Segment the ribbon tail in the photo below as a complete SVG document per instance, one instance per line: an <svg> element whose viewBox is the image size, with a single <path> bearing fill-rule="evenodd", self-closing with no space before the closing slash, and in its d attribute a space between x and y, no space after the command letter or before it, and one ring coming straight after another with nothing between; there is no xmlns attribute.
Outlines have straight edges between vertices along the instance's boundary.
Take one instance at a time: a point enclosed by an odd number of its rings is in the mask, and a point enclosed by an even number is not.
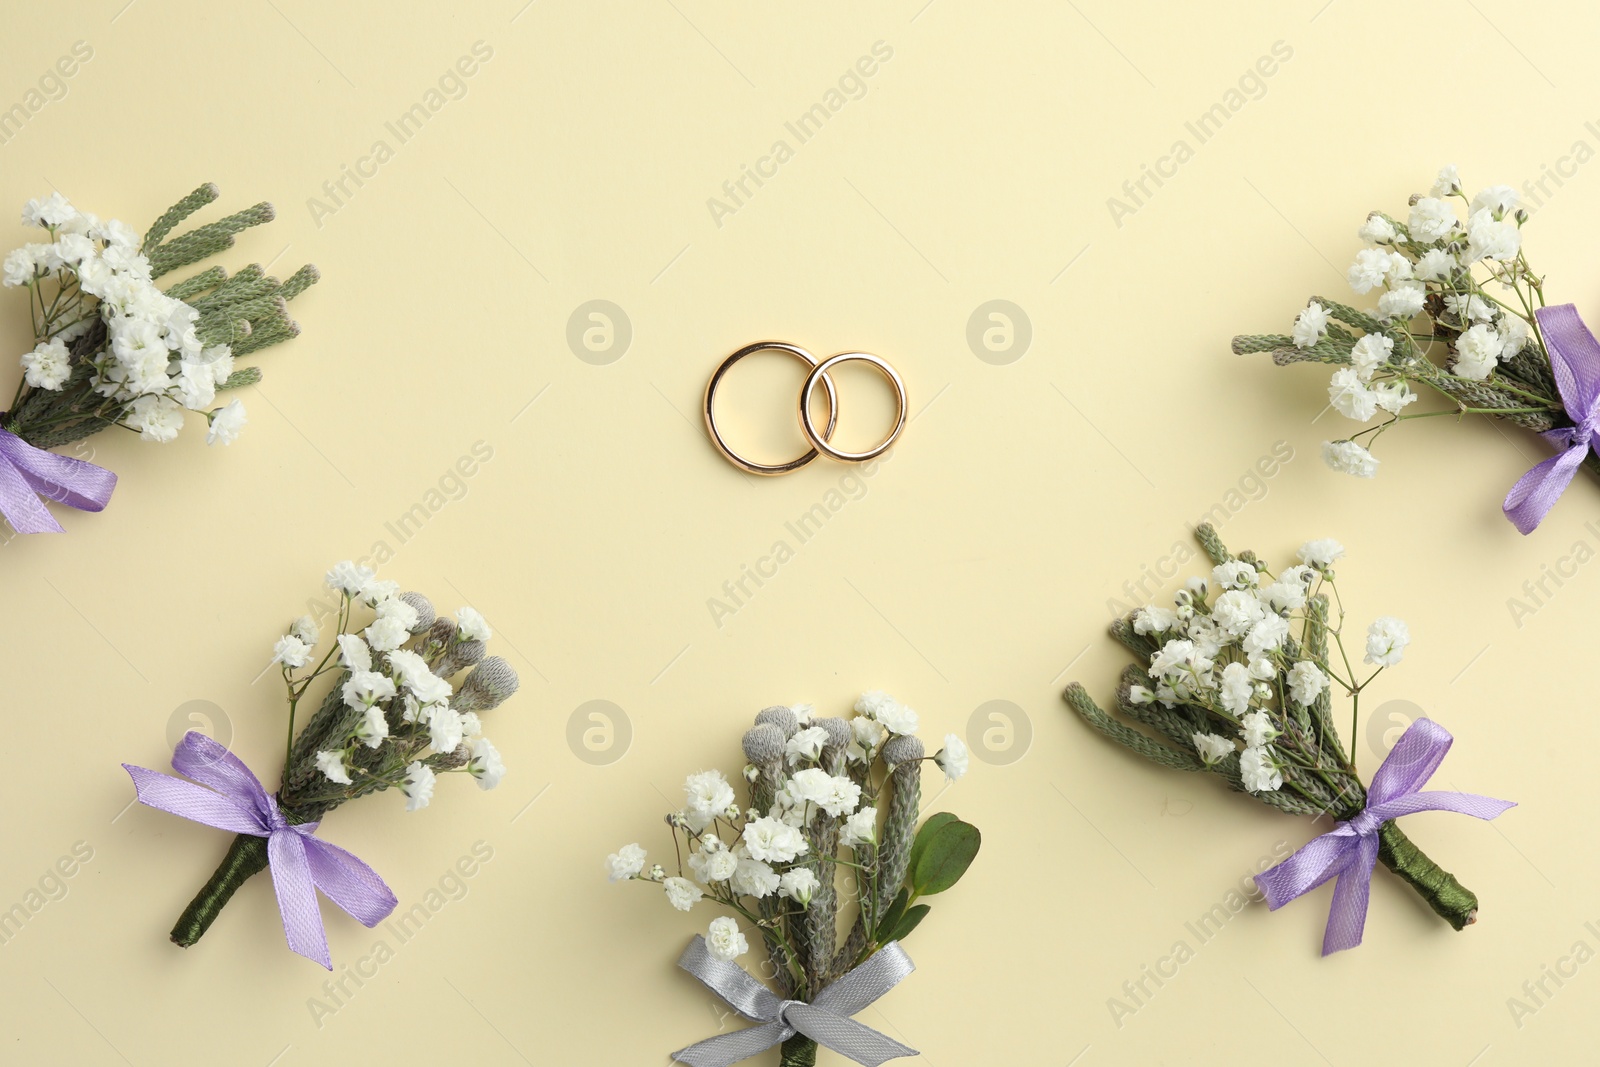
<svg viewBox="0 0 1600 1067"><path fill-rule="evenodd" d="M51 500L82 511L99 512L108 504L117 480L115 474L92 463L37 448L18 438L7 450L8 456L38 494Z"/></svg>
<svg viewBox="0 0 1600 1067"><path fill-rule="evenodd" d="M0 512L18 533L61 533L63 528L40 500L23 472L15 466L8 453L0 453Z"/></svg>
<svg viewBox="0 0 1600 1067"><path fill-rule="evenodd" d="M1472 816L1484 820L1491 820L1513 807L1517 806L1515 802L1466 793L1439 791L1429 791L1406 795L1368 808L1375 819L1384 822L1407 815L1428 811L1444 811Z"/></svg>
<svg viewBox="0 0 1600 1067"><path fill-rule="evenodd" d="M672 1062L687 1064L691 1067L726 1067L762 1053L780 1044L794 1034L795 1030L781 1021L775 1021L766 1024L716 1036L696 1043L672 1053Z"/></svg>
<svg viewBox="0 0 1600 1067"><path fill-rule="evenodd" d="M323 840L298 834L301 838L312 884L343 910L369 928L373 927L391 914L398 902L392 890L372 868L350 852Z"/></svg>
<svg viewBox="0 0 1600 1067"><path fill-rule="evenodd" d="M1255 876L1253 880L1262 891L1271 910L1275 910L1342 873L1351 864L1354 836L1334 831L1314 839L1281 863Z"/></svg>
<svg viewBox="0 0 1600 1067"><path fill-rule="evenodd" d="M1570 484L1588 452L1589 441L1572 442L1563 452L1539 462L1520 478L1507 495L1503 503L1503 512L1522 534L1529 534L1538 526Z"/></svg>
<svg viewBox="0 0 1600 1067"><path fill-rule="evenodd" d="M300 834L285 828L271 834L268 840L268 860L288 945L296 953L318 962L331 972L331 958L322 922L304 840Z"/></svg>
<svg viewBox="0 0 1600 1067"><path fill-rule="evenodd" d="M796 1030L828 1048L866 1067L876 1067L889 1059L921 1055L917 1051L857 1021L808 1004L792 1004L786 1010L785 1017Z"/></svg>
<svg viewBox="0 0 1600 1067"><path fill-rule="evenodd" d="M695 935L678 959L678 966L703 983L744 1017L756 1022L770 1022L778 1017L782 1002L767 988L736 964L713 957L702 935Z"/></svg>
<svg viewBox="0 0 1600 1067"><path fill-rule="evenodd" d="M269 830L256 813L245 807L232 797L162 773L128 764L122 764L134 782L138 801L148 806L218 829L257 836L267 836Z"/></svg>
<svg viewBox="0 0 1600 1067"><path fill-rule="evenodd" d="M1375 834L1357 839L1355 860L1339 874L1339 880L1333 885L1333 902L1328 909L1328 927L1322 934L1322 955L1329 956L1361 944L1361 934L1367 925L1367 902L1372 894L1372 870L1378 861L1378 839Z"/></svg>

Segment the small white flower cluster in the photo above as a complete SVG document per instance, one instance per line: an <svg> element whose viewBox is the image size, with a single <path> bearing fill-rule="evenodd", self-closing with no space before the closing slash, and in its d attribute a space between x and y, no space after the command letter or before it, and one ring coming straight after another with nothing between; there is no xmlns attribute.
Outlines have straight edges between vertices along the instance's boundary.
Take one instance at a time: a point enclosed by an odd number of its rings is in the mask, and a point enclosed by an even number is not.
<svg viewBox="0 0 1600 1067"><path fill-rule="evenodd" d="M1349 358L1332 375L1328 392L1330 406L1349 419L1365 423L1386 412L1392 424L1417 397L1409 385L1433 339L1429 331L1413 335L1410 323L1436 298L1432 313L1454 337L1448 368L1455 378L1482 381L1523 350L1530 340L1529 317L1488 296L1473 274L1474 265L1484 263L1492 278L1508 286L1528 272L1521 251L1520 227L1527 217L1518 207L1518 195L1510 186L1490 186L1469 200L1462 191L1455 165L1443 167L1429 195L1413 197L1408 216L1403 221L1378 212L1371 213L1357 233L1369 245L1358 252L1346 278L1358 295L1381 290L1372 316L1379 325L1353 341L1340 327L1331 327L1349 348ZM1334 470L1360 477L1374 477L1378 462L1365 444L1349 439L1324 443L1323 459ZM1290 336L1294 347L1311 350L1330 336L1331 312L1314 300L1298 314ZM1465 204L1465 218L1458 212L1454 198Z"/></svg>
<svg viewBox="0 0 1600 1067"><path fill-rule="evenodd" d="M812 705L798 704L789 709L797 726L782 745L781 781L767 810L741 809L733 784L718 770L691 773L684 783L685 807L667 817L670 825L687 836L687 872L669 877L659 863L646 871L647 852L635 842L606 857L606 869L610 882L634 879L660 883L670 906L686 912L706 896L749 916L740 899L785 899L801 910L808 908L821 883L815 867L819 844L815 831L818 817L824 813L836 828L838 845L855 850L874 848L878 842L879 815L871 770L891 738L912 736L919 727L918 713L883 692L869 690L856 701L842 760L831 769L822 766L831 737L827 729L814 725ZM717 959L732 960L750 948L735 919L721 916L711 922L706 942ZM933 758L952 781L967 770L968 751L956 735L947 735L944 748ZM752 784L761 776L758 767L746 766L744 779ZM822 869L831 876L831 856L822 858Z"/></svg>
<svg viewBox="0 0 1600 1067"><path fill-rule="evenodd" d="M321 636L315 619L304 615L276 642L273 661L281 663L292 694L323 671L342 671L348 675L340 691L345 706L363 715L343 747L315 752L315 767L332 783L353 785L351 754L359 745L375 751L391 739L415 758L404 766L403 776L386 783L402 789L410 812L429 805L437 773L421 756L429 746L437 756L451 757L486 790L496 787L506 770L496 747L483 734L477 712L451 706L457 694L448 678L461 665L451 653L463 643L487 641L492 632L480 613L464 606L447 645L431 642L432 608L425 620L410 596L402 597L395 582L378 580L373 570L345 560L328 571L325 584L341 596L340 633L310 676L298 679L293 673L310 665ZM373 609L375 617L360 633L344 631L357 604Z"/></svg>
<svg viewBox="0 0 1600 1067"><path fill-rule="evenodd" d="M238 399L212 410L217 388L233 374L233 356L228 344L203 346L196 333L199 312L184 302L165 295L151 279L151 265L140 249L140 236L123 223L76 210L59 192L43 200L30 200L22 211L23 222L47 230L52 240L16 248L0 262L0 279L6 287L24 286L36 291L52 276L58 287L52 305L73 309L48 326L34 349L21 357L25 384L44 391L61 391L71 374L68 345L91 329L97 317L106 325L108 344L92 358L91 384L145 440L164 442L175 439L184 422L184 409L207 412L209 444L231 444L247 421L243 405ZM37 291L40 308L47 296Z"/></svg>
<svg viewBox="0 0 1600 1067"><path fill-rule="evenodd" d="M1247 792L1271 792L1283 786L1283 760L1272 742L1285 731L1286 700L1308 709L1331 684L1327 671L1301 651L1289 655L1290 621L1305 618L1305 609L1324 581L1332 581L1331 566L1345 551L1336 540L1309 541L1299 551L1300 562L1275 576L1242 559L1215 566L1209 578L1193 577L1176 595L1174 609L1148 606L1134 613L1133 631L1158 643L1147 670L1155 688L1131 685L1126 698L1133 705L1191 706L1210 712L1235 728L1242 752L1231 737L1199 730L1189 738L1203 764L1214 767L1237 754L1239 778ZM1409 638L1404 622L1385 616L1371 626L1367 643L1367 662L1383 668L1398 663Z"/></svg>

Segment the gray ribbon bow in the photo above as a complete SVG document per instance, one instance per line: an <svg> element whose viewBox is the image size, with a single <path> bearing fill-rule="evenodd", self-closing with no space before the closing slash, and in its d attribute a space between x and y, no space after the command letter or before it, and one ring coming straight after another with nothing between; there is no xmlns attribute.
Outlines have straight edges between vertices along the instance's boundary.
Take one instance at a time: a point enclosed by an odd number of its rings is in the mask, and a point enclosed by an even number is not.
<svg viewBox="0 0 1600 1067"><path fill-rule="evenodd" d="M889 1059L920 1055L917 1051L849 1018L885 994L914 970L914 963L893 941L821 991L811 1003L780 999L739 966L712 956L702 935L694 936L677 963L712 990L742 1016L762 1025L724 1034L697 1043L673 1053L673 1061L697 1067L726 1067L775 1047L798 1033L866 1067L876 1067Z"/></svg>

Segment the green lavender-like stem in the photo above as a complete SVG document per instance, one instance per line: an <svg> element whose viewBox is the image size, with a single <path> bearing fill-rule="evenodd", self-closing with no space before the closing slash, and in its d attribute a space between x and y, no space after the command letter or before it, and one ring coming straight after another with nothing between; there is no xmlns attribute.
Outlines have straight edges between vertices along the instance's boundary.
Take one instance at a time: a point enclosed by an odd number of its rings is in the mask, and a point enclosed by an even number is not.
<svg viewBox="0 0 1600 1067"><path fill-rule="evenodd" d="M920 801L921 760L925 753L921 742L913 736L895 736L884 744L883 759L893 767L889 780L890 802L877 859L878 881L874 920L883 915L899 892L906 875L911 847L915 837Z"/></svg>
<svg viewBox="0 0 1600 1067"><path fill-rule="evenodd" d="M815 1041L800 1034L796 1034L784 1042L780 1049L780 1067L814 1067L817 1061L818 1047Z"/></svg>

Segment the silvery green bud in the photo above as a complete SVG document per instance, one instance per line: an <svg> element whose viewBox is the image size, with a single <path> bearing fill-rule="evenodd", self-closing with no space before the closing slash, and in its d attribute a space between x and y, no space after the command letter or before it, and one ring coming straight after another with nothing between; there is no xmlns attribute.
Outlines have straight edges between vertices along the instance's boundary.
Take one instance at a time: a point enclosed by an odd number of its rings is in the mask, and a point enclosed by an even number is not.
<svg viewBox="0 0 1600 1067"><path fill-rule="evenodd" d="M469 711L480 712L493 709L516 692L519 686L518 676L506 661L496 656L488 656L472 669L458 690L452 705L458 711L464 712Z"/></svg>
<svg viewBox="0 0 1600 1067"><path fill-rule="evenodd" d="M754 767L759 768L781 761L784 755L785 737L781 728L773 723L761 723L748 730L743 738L742 745L745 756Z"/></svg>
<svg viewBox="0 0 1600 1067"><path fill-rule="evenodd" d="M433 606L427 597L420 593L411 591L401 593L398 599L412 607L418 614L418 622L411 628L410 633L417 634L426 631L433 625L437 616Z"/></svg>
<svg viewBox="0 0 1600 1067"><path fill-rule="evenodd" d="M798 730L798 721L792 710L786 706L771 706L758 713L755 719L756 724L771 724L777 726L783 733L785 741Z"/></svg>

